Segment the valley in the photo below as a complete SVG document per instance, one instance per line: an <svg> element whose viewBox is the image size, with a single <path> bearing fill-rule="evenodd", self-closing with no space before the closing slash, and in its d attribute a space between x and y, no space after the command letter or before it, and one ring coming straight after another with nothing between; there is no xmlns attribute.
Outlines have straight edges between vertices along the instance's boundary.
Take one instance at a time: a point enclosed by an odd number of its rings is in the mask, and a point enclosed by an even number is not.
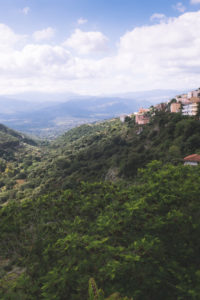
<svg viewBox="0 0 200 300"><path fill-rule="evenodd" d="M200 0L169 1L97 0L58 0L10 1L0 0L0 253L0 300L200 300L200 91Z"/></svg>
<svg viewBox="0 0 200 300"><path fill-rule="evenodd" d="M159 101L165 101L174 95L177 92L173 90L160 91L156 91L142 92L138 92L113 96L84 96L73 94L59 94L37 93L28 93L10 96L0 97L0 123L4 124L9 127L21 132L23 132L35 138L53 140L67 131L77 126L88 123L92 124L96 122L106 120L114 117L118 117L122 114L126 114L138 111L141 105L146 108Z"/></svg>

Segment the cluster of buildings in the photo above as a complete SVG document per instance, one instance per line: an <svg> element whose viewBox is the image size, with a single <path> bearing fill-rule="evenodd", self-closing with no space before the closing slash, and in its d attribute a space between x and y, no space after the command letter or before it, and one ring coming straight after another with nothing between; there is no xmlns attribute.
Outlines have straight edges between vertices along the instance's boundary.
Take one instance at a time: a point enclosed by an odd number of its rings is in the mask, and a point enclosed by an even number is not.
<svg viewBox="0 0 200 300"><path fill-rule="evenodd" d="M136 124L141 125L145 125L149 123L150 121L150 117L155 114L155 111L169 111L172 113L182 113L182 115L195 116L197 115L199 109L200 101L200 88L198 89L190 92L186 94L179 95L170 101L166 103L161 103L152 107L148 109L140 108L138 112L133 114L125 115L120 116L120 120L123 122L125 121L126 117L132 117L134 114Z"/></svg>
<svg viewBox="0 0 200 300"><path fill-rule="evenodd" d="M173 113L181 112L183 115L196 116L197 114L200 101L200 87L199 89L189 92L190 93L180 95L175 98L173 103L171 103L170 107L170 111Z"/></svg>
<svg viewBox="0 0 200 300"><path fill-rule="evenodd" d="M168 104L166 103L162 103L154 106L150 106L152 107L148 109L140 108L138 112L132 114L126 115L121 115L120 118L121 122L125 122L126 117L131 117L135 116L135 123L139 125L145 125L149 123L150 121L150 117L155 114L155 111L167 111Z"/></svg>
<svg viewBox="0 0 200 300"><path fill-rule="evenodd" d="M155 114L155 111L169 111L172 113L182 113L182 115L189 116L196 116L200 109L200 88L198 89L190 92L186 94L182 94L177 96L173 99L170 101L166 103L162 103L151 107L152 108L146 109L140 108L138 112L133 114L120 116L120 120L123 122L125 121L126 117L130 117L135 116L135 120L136 124L141 125L145 125L149 123L150 121L150 117ZM200 155L196 154L192 154L184 158L184 165L186 165L195 166L200 165ZM139 128L138 134L140 134L143 129L144 128L140 127Z"/></svg>

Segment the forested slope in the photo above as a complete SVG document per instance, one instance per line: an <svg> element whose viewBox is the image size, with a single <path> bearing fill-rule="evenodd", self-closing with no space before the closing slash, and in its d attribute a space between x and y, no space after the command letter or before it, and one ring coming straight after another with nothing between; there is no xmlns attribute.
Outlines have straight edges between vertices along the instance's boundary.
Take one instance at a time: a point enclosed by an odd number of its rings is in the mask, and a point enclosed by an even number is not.
<svg viewBox="0 0 200 300"><path fill-rule="evenodd" d="M175 164L182 163L185 156L200 151L200 121L190 117L184 117L179 114L161 113L157 113L148 125L142 127L135 124L133 119L128 119L126 123L121 123L119 119L115 119L101 123L92 125L84 125L76 128L68 132L53 143L45 150L49 153L27 174L27 184L23 190L34 187L34 195L38 195L50 190L63 189L75 187L80 181L97 181L112 180L110 181L122 180L131 181L137 173L137 169L143 167L149 162L155 159L165 163L170 162Z"/></svg>
<svg viewBox="0 0 200 300"><path fill-rule="evenodd" d="M0 298L4 300L21 300L50 299L84 300L88 299L88 281L92 276L105 293L105 298L113 294L109 299L116 300L126 296L135 300L164 299L200 299L200 262L199 257L200 245L199 241L200 229L200 167L183 166L183 157L193 153L200 153L200 123L198 119L174 114L157 112L148 125L142 127L135 124L134 119L127 118L125 124L116 119L91 125L84 125L71 130L51 144L29 142L21 135L3 127L2 150L6 147L10 154L1 158L0 225ZM6 139L12 141L8 146Z"/></svg>
<svg viewBox="0 0 200 300"><path fill-rule="evenodd" d="M38 163L41 160L42 154L41 148L38 143L30 138L23 134L10 129L4 125L0 124L0 203L6 202L11 199L15 198L16 194L15 190L24 183L27 176L27 171L29 166L34 164L37 160Z"/></svg>
<svg viewBox="0 0 200 300"><path fill-rule="evenodd" d="M36 146L36 142L26 136L15 131L1 124L0 125L0 156L1 158L6 160L7 161L12 160L16 160L15 159L17 155L18 154L24 150L27 145Z"/></svg>
<svg viewBox="0 0 200 300"><path fill-rule="evenodd" d="M200 168L166 165L162 167L161 163L155 161L150 164L147 169L140 171L136 183L129 186L106 183L83 183L75 190L69 190L40 197L36 200L27 200L23 202L14 201L4 207L0 212L0 246L1 266L0 299L58 299L83 300L88 299L87 291L89 278L94 277L99 286L103 288L106 296L118 291L123 296L133 297L133 299L175 299L199 299L200 291L200 264L199 255L200 245L199 241L200 229Z"/></svg>
<svg viewBox="0 0 200 300"><path fill-rule="evenodd" d="M200 152L200 121L190 117L185 117L179 114L174 114L157 112L149 124L142 127L135 124L134 119L127 118L125 123L120 122L118 118L104 122L91 125L83 125L69 131L54 142L45 146L29 146L28 151L21 156L20 165L13 165L9 176L13 181L12 188L2 182L3 194L0 193L1 203L7 199L19 198L34 197L56 190L62 190L68 188L73 188L82 181L87 181L91 182L108 180L113 181L125 180L130 182L136 176L138 168L144 167L147 163L155 159L165 163L170 162L174 164L182 164L184 156ZM21 179L25 180L19 184L15 185L16 181ZM2 177L5 177L3 172ZM6 192L6 198L4 196Z"/></svg>

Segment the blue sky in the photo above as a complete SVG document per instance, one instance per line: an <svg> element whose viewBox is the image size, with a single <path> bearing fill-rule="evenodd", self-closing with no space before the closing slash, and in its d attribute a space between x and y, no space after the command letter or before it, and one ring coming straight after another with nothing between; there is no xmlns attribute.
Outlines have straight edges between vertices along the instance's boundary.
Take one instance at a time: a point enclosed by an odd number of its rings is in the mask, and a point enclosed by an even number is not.
<svg viewBox="0 0 200 300"><path fill-rule="evenodd" d="M150 18L154 13L164 14L170 17L177 16L181 13L174 8L178 2L173 0L164 1L156 0L142 0L138 1L130 0L13 0L0 0L0 21L10 26L20 33L31 33L32 31L51 26L57 29L57 33L60 39L65 37L76 27L76 23L79 18L83 18L88 20L88 23L84 27L85 30L100 30L109 35L117 40L122 34L128 30L132 30L134 27L149 24L151 23ZM200 9L200 5L191 5L189 1L182 1L183 6L189 11L194 11ZM26 6L30 9L27 15L20 13Z"/></svg>
<svg viewBox="0 0 200 300"><path fill-rule="evenodd" d="M169 1L147 0L136 1L132 0L13 0L0 0L0 94L9 94L27 91L77 92L81 94L108 94L134 91L144 89L192 88L196 86L200 80L200 45L198 34L200 27L200 0Z"/></svg>

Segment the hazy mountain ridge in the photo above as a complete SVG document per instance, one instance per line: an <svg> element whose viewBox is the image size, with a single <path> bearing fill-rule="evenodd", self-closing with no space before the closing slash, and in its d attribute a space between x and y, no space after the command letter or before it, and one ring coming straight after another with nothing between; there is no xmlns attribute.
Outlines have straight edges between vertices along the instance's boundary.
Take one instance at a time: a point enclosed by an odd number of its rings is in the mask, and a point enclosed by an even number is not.
<svg viewBox="0 0 200 300"><path fill-rule="evenodd" d="M2 95L0 98L0 122L16 130L41 137L54 138L59 135L72 128L85 123L90 123L115 117L124 114L129 114L137 111L141 107L146 108L153 104L164 101L173 97L176 93L176 91L168 90L164 91L160 90L154 91L129 93L113 96L104 96L100 97L84 96L69 94L55 94L57 95L37 93L16 95L14 100L12 96L4 98ZM21 96L22 100L18 100Z"/></svg>
<svg viewBox="0 0 200 300"><path fill-rule="evenodd" d="M49 128L49 134L55 135L53 134L60 130L60 134L78 125L86 123L91 123L97 121L111 118L119 115L123 113L129 113L138 110L141 104L140 102L118 98L91 98L93 99L71 100L64 103L53 104L49 107L45 107L40 109L34 109L24 112L18 112L7 115L5 114L0 114L0 121L13 128L20 131L45 137ZM148 107L151 103L143 100L143 106Z"/></svg>

